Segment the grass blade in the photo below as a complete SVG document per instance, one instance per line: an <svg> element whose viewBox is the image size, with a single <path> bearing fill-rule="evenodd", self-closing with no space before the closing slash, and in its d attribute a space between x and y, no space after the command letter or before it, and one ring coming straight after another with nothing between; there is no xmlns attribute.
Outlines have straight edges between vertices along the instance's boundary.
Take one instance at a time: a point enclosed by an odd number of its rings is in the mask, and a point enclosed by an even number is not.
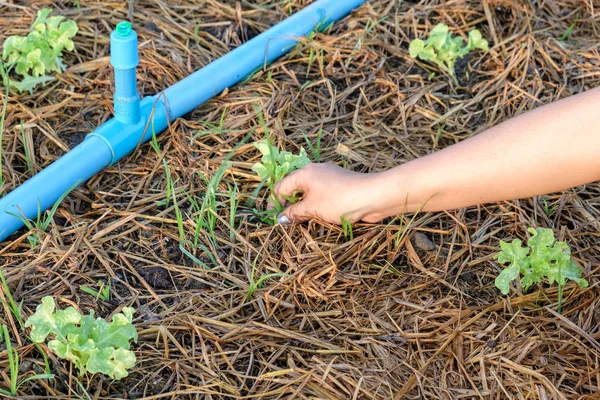
<svg viewBox="0 0 600 400"><path fill-rule="evenodd" d="M71 191L75 189L82 182L81 178L80 180L76 181L74 185L73 185L62 194L57 200L54 204L41 226L42 231L46 231L46 230L58 208L62 202L68 195Z"/></svg>

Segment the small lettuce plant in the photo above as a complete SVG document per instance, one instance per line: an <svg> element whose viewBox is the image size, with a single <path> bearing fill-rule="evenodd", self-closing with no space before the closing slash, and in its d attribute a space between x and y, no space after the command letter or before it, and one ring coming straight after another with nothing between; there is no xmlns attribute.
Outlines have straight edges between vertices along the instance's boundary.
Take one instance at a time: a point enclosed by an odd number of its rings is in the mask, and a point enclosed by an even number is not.
<svg viewBox="0 0 600 400"><path fill-rule="evenodd" d="M414 58L420 58L421 60L433 62L446 72L456 81L454 68L457 60L463 57L473 50L477 48L488 52L488 42L482 38L482 34L476 29L469 32L468 36L469 40L466 46L463 46L463 38L460 36L453 37L449 30L448 26L444 24L438 24L431 30L430 37L425 41L418 39L413 40L410 44L409 49L410 56Z"/></svg>
<svg viewBox="0 0 600 400"><path fill-rule="evenodd" d="M528 241L526 247L522 247L522 241L516 238L510 243L500 241L501 252L494 257L502 264L511 264L501 272L495 281L496 287L505 295L509 293L510 283L521 276L520 283L524 293L535 283L539 283L546 277L550 285L556 282L560 288L569 280L575 281L580 287L588 287L588 282L581 277L581 271L571 258L571 251L567 243L556 241L552 230L545 228L529 228L528 232L532 235ZM559 292L559 304L561 293Z"/></svg>
<svg viewBox="0 0 600 400"><path fill-rule="evenodd" d="M286 151L281 151L276 147L270 144L268 140L258 142L253 144L262 154L261 162L256 163L252 168L261 180L265 181L272 195L272 200L276 210L279 214L282 210L280 202L274 194L274 186L290 173L311 163L304 148L300 148L300 153L296 155ZM293 202L293 197L288 201Z"/></svg>
<svg viewBox="0 0 600 400"><path fill-rule="evenodd" d="M62 50L73 51L74 43L71 39L78 33L78 27L75 21L65 21L63 16L49 16L53 10L49 8L45 8L37 12L37 17L31 27L27 36L11 36L6 39L3 46L2 58L9 67L13 66L15 72L23 77L22 81L11 81L11 85L21 92L26 91L31 91L39 84L43 84L54 78L47 75L52 72L62 73L66 68L62 60Z"/></svg>
<svg viewBox="0 0 600 400"><path fill-rule="evenodd" d="M34 343L43 343L49 335L55 337L48 342L48 348L54 352L59 357L73 362L78 369L81 376L87 372L94 373L103 373L114 379L118 380L128 376L128 369L134 367L136 360L134 353L130 349L130 339L137 343L137 332L132 322L134 309L130 307L124 307L121 313L114 314L110 323L101 318L94 318L94 310L90 310L90 314L85 316L73 307L69 307L63 310L56 310L54 299L49 296L42 298L42 303L36 307L36 312L25 322L25 327L32 327L30 338Z"/></svg>

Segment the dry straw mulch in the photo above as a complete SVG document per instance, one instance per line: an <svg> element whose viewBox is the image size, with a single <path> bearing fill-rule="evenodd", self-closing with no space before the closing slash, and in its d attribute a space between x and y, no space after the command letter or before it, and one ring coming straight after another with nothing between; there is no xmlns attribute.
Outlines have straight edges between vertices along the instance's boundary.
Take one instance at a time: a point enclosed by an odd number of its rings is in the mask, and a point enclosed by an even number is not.
<svg viewBox="0 0 600 400"><path fill-rule="evenodd" d="M359 171L380 171L448 146L518 114L600 84L599 28L600 5L594 1L433 1L372 0L329 30L301 43L290 54L177 122L159 138L160 156L147 144L85 183L64 200L41 244L32 248L23 229L0 246L1 264L12 292L28 317L43 296L54 296L62 308L71 305L107 318L126 304L135 307L140 340L135 349L139 362L128 378L117 382L98 376L79 377L70 364L50 356L55 381L25 383L21 398L85 398L89 398L208 399L587 399L600 398L600 348L598 270L600 263L600 185L593 184L551 195L448 212L400 216L381 225L356 225L353 239L345 238L341 228L316 222L285 228L263 224L251 209L264 209L265 190L260 191L254 207L253 193L260 184L249 168L259 157L251 142L265 137L256 115L262 113L278 146L295 152L323 131L321 159ZM215 1L207 0L80 1L80 10L70 1L0 2L0 38L26 31L39 8L49 5L79 23L75 52L65 57L70 70L33 95L10 94L3 144L4 194L29 178L19 124L23 121L34 173L53 161L111 116L112 72L109 63L109 32L120 19L132 18L141 39L140 91L146 96L158 92L310 3L306 0ZM516 290L502 297L492 282L502 268L492 260L500 239L525 238L528 226L551 227L571 245L591 287L566 286L562 313L557 313L557 290L540 284L524 295ZM426 63L410 59L406 50L411 39L424 36L437 22L447 23L459 35L478 27L492 44L489 54L478 52L458 66L459 86ZM184 216L186 239L191 239L196 226L190 197L201 202L209 180L229 155L233 163L218 188L215 236L202 230L198 246L185 248L212 269L206 270L181 252L173 200L166 204L167 182L162 158L166 160L178 205ZM9 326L22 360L22 376L41 371L42 359L5 307L0 305L0 322ZM79 289L95 283L111 281L111 301L97 300ZM254 264L256 279L268 273L287 273L293 276L269 280L246 300ZM236 184L239 204L231 226L229 191ZM0 387L8 386L6 352L0 354ZM572 33L561 37L575 21ZM251 132L250 141L237 146Z"/></svg>

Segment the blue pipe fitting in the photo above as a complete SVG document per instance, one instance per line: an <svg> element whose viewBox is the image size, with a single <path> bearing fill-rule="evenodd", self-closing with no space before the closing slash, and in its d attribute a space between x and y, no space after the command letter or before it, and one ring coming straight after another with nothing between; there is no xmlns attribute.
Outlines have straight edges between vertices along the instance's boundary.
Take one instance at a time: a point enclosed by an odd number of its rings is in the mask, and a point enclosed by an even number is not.
<svg viewBox="0 0 600 400"><path fill-rule="evenodd" d="M114 69L115 80L114 109L115 119L120 122L127 124L137 124L140 120L140 97L137 90L136 73L136 68L139 64L138 43L138 37L136 32L132 28L131 23L127 22L120 22L110 36L110 62Z"/></svg>
<svg viewBox="0 0 600 400"><path fill-rule="evenodd" d="M89 134L83 142L26 182L18 188L0 200L0 241L21 227L23 223L19 217L35 218L37 213L52 207L57 198L89 179L105 167L114 163L132 151L141 144L151 139L153 135L164 131L168 126L168 119L164 96L157 95L144 98L141 102L141 117L136 124L123 123L114 118L108 121Z"/></svg>
<svg viewBox="0 0 600 400"><path fill-rule="evenodd" d="M111 155L110 166L132 151L137 147L151 139L153 135L157 135L165 130L168 126L171 117L166 106L166 98L160 94L155 96L145 97L140 104L140 112L142 117L135 123L126 123L119 121L115 118L108 121L89 134L86 139L93 137L101 139L109 148Z"/></svg>

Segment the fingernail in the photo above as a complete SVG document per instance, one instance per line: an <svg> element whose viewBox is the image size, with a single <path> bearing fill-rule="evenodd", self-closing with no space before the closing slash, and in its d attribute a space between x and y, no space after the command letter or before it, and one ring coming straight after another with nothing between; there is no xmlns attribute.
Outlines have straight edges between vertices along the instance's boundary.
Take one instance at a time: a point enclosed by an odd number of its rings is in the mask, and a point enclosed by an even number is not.
<svg viewBox="0 0 600 400"><path fill-rule="evenodd" d="M278 216L277 220L280 225L287 225L291 223L290 219L286 216L285 215L281 215L279 216Z"/></svg>

